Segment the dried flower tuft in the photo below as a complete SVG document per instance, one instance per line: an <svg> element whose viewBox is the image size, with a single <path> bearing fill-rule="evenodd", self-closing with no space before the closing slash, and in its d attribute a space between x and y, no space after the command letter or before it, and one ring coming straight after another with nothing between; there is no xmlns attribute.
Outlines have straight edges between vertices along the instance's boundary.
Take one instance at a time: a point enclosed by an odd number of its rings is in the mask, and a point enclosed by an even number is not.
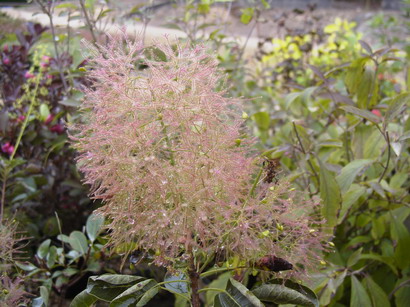
<svg viewBox="0 0 410 307"><path fill-rule="evenodd" d="M155 254L155 264L171 267L177 259L188 259L192 252L238 257L253 262L267 255L276 255L293 264L301 264L306 268L321 248L320 235L309 231L317 221L310 217L315 203L289 191L287 183L268 183L259 176L254 184L256 174L260 173L262 162L252 153L253 140L244 137L239 100L225 97L223 92L216 90L221 80L216 61L203 46L160 44L145 48L140 41L130 42L125 36L126 48L117 38L99 54L95 49L88 76L93 85L84 90L86 96L82 107L87 123L71 126L74 147L79 151L78 166L85 175L85 183L91 184L93 197L106 202L99 212L111 219L110 228L111 245L129 252L136 249Z"/></svg>

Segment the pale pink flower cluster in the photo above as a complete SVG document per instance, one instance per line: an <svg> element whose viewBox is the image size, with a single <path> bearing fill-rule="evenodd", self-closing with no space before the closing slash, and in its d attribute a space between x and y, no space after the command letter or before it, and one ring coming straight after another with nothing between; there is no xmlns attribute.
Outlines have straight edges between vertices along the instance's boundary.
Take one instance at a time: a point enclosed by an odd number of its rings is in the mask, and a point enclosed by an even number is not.
<svg viewBox="0 0 410 307"><path fill-rule="evenodd" d="M178 259L189 257L188 252L212 254L236 255L249 261L271 254L305 265L321 247L320 238L311 229L312 219L309 215L314 204L304 199L297 203L294 193L288 191L288 185L263 183L263 175L254 193L251 192L254 180L262 164L252 151L253 140L246 139L237 99L225 98L224 93L216 90L221 80L216 61L203 46L190 47L181 45L159 44L146 49L140 41L123 43L114 40L112 44L93 57L88 75L93 84L87 89L83 109L86 123L72 127L75 146L80 153L78 164L85 177L85 182L91 185L93 197L104 201L105 205L98 211L112 220L109 226L112 245L124 247L134 242L138 249L155 253L155 262L160 265L170 266ZM158 58L159 53L167 59Z"/></svg>

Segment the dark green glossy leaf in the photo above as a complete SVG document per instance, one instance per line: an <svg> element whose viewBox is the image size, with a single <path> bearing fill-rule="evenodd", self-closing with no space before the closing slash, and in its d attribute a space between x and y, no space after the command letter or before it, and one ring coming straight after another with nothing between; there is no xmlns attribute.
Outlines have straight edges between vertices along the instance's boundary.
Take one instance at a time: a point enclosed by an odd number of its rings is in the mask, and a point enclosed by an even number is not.
<svg viewBox="0 0 410 307"><path fill-rule="evenodd" d="M248 289L243 285L235 280L231 278L228 282L226 290L227 293L219 293L215 298L214 307L262 307L264 306L260 300Z"/></svg>
<svg viewBox="0 0 410 307"><path fill-rule="evenodd" d="M72 248L78 252L82 255L85 255L87 252L88 248L88 244L86 236L81 232L79 231L72 231L69 237L69 242Z"/></svg>
<svg viewBox="0 0 410 307"><path fill-rule="evenodd" d="M307 287L289 280L285 281L281 279L276 280L272 281L268 284L264 284L251 291L262 301L271 302L277 304L294 304L302 306L313 307L318 307L319 303L318 299L316 295L312 290Z"/></svg>
<svg viewBox="0 0 410 307"><path fill-rule="evenodd" d="M40 245L37 251L37 257L41 259L44 259L48 253L49 251L51 240L49 239L47 239Z"/></svg>
<svg viewBox="0 0 410 307"><path fill-rule="evenodd" d="M87 290L84 290L78 294L72 301L70 304L70 307L88 307L92 305L93 303L97 301L97 297L94 296L88 293Z"/></svg>
<svg viewBox="0 0 410 307"><path fill-rule="evenodd" d="M137 283L127 289L119 295L113 299L109 306L112 307L124 307L139 306L143 306L151 299L156 295L158 291L157 283L154 279L149 279ZM149 293L149 295L145 297L143 301L140 303L139 302L146 293ZM139 303L138 305L135 304Z"/></svg>
<svg viewBox="0 0 410 307"><path fill-rule="evenodd" d="M188 281L186 282L181 282L176 280L185 280L188 278L182 273L181 273L177 275L168 274L168 272L165 276L164 281L166 282L170 282L172 283L168 283L164 284L166 288L178 293L188 293ZM175 282L171 282L172 281L176 281Z"/></svg>
<svg viewBox="0 0 410 307"><path fill-rule="evenodd" d="M132 286L136 284L145 280L145 278L138 276L129 275L111 274L106 274L99 276L93 276L89 278L87 286L87 292L95 296L99 299L106 301L111 301L126 290Z"/></svg>
<svg viewBox="0 0 410 307"><path fill-rule="evenodd" d="M104 222L104 217L100 215L93 214L88 217L86 224L86 231L87 235L91 242L94 242L98 235Z"/></svg>

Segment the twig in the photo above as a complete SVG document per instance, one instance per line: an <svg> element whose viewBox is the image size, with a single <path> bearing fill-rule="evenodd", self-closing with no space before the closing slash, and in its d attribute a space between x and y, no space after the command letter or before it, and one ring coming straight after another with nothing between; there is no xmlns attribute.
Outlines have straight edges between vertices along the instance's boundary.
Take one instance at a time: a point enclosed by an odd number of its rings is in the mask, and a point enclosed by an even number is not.
<svg viewBox="0 0 410 307"><path fill-rule="evenodd" d="M57 61L57 64L59 72L60 77L66 94L68 93L68 86L64 75L61 61L61 57L58 48L56 38L55 28L53 20L53 5L54 1L52 1L46 6L42 1L38 0L36 0L36 1L41 8L44 13L46 14L49 19L51 32L52 32L52 37L54 49Z"/></svg>
<svg viewBox="0 0 410 307"><path fill-rule="evenodd" d="M98 49L96 50L100 50L99 45L98 47L96 35L94 31L95 23L93 22L88 14L87 8L85 6L84 0L80 0L80 5L84 15L88 27L92 37L92 41L93 45Z"/></svg>
<svg viewBox="0 0 410 307"><path fill-rule="evenodd" d="M243 58L244 52L251 36L254 30L258 23L258 20L259 14L257 10L255 12L255 21L250 30L246 38L245 42L240 51L239 56L237 60L237 62L233 71L236 72L240 64L241 59Z"/></svg>
<svg viewBox="0 0 410 307"><path fill-rule="evenodd" d="M302 151L306 156L307 154L307 153L300 138L299 134L297 130L296 124L293 121L293 127L299 143ZM320 184L320 180L318 175L311 162L309 158L307 161L307 162L311 169L318 183L319 184Z"/></svg>
<svg viewBox="0 0 410 307"><path fill-rule="evenodd" d="M389 300L391 300L395 292L396 292L400 289L407 284L409 284L410 283L410 279L406 280L401 283L396 287L392 290L388 297L389 297Z"/></svg>

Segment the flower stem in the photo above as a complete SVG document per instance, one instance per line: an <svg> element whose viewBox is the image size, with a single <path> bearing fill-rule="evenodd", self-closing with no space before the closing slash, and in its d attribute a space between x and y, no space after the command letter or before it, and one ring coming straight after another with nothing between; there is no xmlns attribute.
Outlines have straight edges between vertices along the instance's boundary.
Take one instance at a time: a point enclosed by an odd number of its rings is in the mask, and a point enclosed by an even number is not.
<svg viewBox="0 0 410 307"><path fill-rule="evenodd" d="M189 263L188 276L191 282L191 295L192 307L199 307L201 306L200 302L199 289L199 280L200 276L196 269L195 262L195 257L193 253L191 253L191 257Z"/></svg>

